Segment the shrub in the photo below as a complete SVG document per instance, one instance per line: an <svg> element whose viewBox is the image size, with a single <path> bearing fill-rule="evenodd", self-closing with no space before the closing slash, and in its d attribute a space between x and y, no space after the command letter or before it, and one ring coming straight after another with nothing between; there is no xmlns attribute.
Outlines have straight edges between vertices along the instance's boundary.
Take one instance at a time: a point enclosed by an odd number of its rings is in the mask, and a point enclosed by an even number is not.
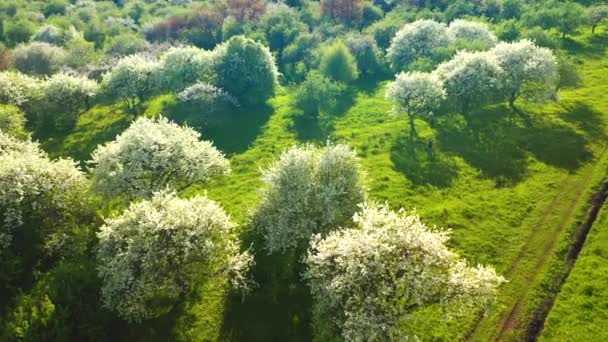
<svg viewBox="0 0 608 342"><path fill-rule="evenodd" d="M135 34L131 33L125 33L112 37L109 41L105 43L104 50L106 54L114 56L125 56L143 52L146 48L146 41L142 38Z"/></svg>
<svg viewBox="0 0 608 342"><path fill-rule="evenodd" d="M235 95L241 104L246 105L254 105L261 104L274 95L277 84L278 71L273 57L268 49L261 44L242 36L236 36L231 38L228 42L222 44L214 50L215 66L217 81L217 85L229 93Z"/></svg>
<svg viewBox="0 0 608 342"><path fill-rule="evenodd" d="M36 33L31 37L31 40L36 41L48 43L54 45L60 46L64 44L66 39L63 30L55 26L51 25L45 25L40 27Z"/></svg>
<svg viewBox="0 0 608 342"><path fill-rule="evenodd" d="M188 87L178 94L178 98L183 102L188 102L197 104L202 109L208 112L212 112L227 105L238 107L238 101L231 95L222 89L207 83L199 82Z"/></svg>
<svg viewBox="0 0 608 342"><path fill-rule="evenodd" d="M14 22L9 23L4 30L3 36L9 46L14 46L21 43L27 42L30 38L35 32L36 28L34 24L31 21L22 19Z"/></svg>
<svg viewBox="0 0 608 342"><path fill-rule="evenodd" d="M41 90L41 103L38 109L43 129L49 127L53 127L58 130L63 131L68 130L74 127L77 121L79 112L89 107L92 100L98 92L98 86L95 81L79 76L74 76L62 73L58 73L53 75L42 83Z"/></svg>
<svg viewBox="0 0 608 342"><path fill-rule="evenodd" d="M360 35L358 36L354 36L348 37L345 41L351 53L355 58L357 62L357 68L362 74L369 75L380 71L381 67L381 54L373 37L369 36Z"/></svg>
<svg viewBox="0 0 608 342"><path fill-rule="evenodd" d="M33 42L27 45L20 45L14 50L15 68L24 73L34 75L49 75L58 71L62 65L65 55L65 51L61 48L42 42Z"/></svg>
<svg viewBox="0 0 608 342"><path fill-rule="evenodd" d="M40 93L39 81L36 79L19 72L9 71L2 71L0 74L0 101L1 103L13 105L25 110L29 108L38 97Z"/></svg>
<svg viewBox="0 0 608 342"><path fill-rule="evenodd" d="M348 83L358 78L357 62L343 42L337 41L329 47L325 49L321 58L319 69L323 75L333 80L340 82Z"/></svg>
<svg viewBox="0 0 608 342"><path fill-rule="evenodd" d="M163 85L166 89L173 91L181 91L185 88L199 81L213 81L214 57L210 52L193 47L172 47L164 53L161 57Z"/></svg>
<svg viewBox="0 0 608 342"><path fill-rule="evenodd" d="M448 34L452 40L464 40L468 42L478 42L482 44L487 48L493 47L497 42L497 38L489 29L485 24L477 22L462 20L455 20L448 26Z"/></svg>
<svg viewBox="0 0 608 342"><path fill-rule="evenodd" d="M319 72L311 71L307 76L305 81L300 84L295 93L295 102L297 107L301 109L306 116L316 118L322 111L331 110L336 103L336 101L344 89L343 85L330 79L324 77Z"/></svg>
<svg viewBox="0 0 608 342"><path fill-rule="evenodd" d="M25 117L22 111L17 108L17 107L9 105L0 105L0 132L7 134L19 139L23 139L27 138L28 134L25 129Z"/></svg>

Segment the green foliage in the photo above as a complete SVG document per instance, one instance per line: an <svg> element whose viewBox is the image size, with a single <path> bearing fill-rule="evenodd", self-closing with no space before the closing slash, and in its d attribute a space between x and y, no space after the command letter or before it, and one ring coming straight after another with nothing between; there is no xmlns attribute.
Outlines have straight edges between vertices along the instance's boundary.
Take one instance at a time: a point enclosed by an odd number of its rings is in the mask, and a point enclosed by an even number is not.
<svg viewBox="0 0 608 342"><path fill-rule="evenodd" d="M217 81L217 85L236 97L242 105L254 105L263 103L275 94L276 89L278 85L278 71L273 57L267 47L248 38L241 36L236 36L219 46L214 50L215 66Z"/></svg>
<svg viewBox="0 0 608 342"><path fill-rule="evenodd" d="M17 138L22 139L26 138L28 134L25 129L25 117L23 113L16 107L9 105L0 105L0 131L13 136Z"/></svg>
<svg viewBox="0 0 608 342"><path fill-rule="evenodd" d="M496 27L495 31L497 36L499 40L504 41L511 42L515 41L519 39L521 35L521 24L517 21L513 19L504 21Z"/></svg>
<svg viewBox="0 0 608 342"><path fill-rule="evenodd" d="M23 20L23 19L18 21L9 23L5 26L3 36L5 40L9 46L14 46L20 43L27 42L34 33L35 33L36 27L31 21Z"/></svg>
<svg viewBox="0 0 608 342"><path fill-rule="evenodd" d="M311 71L307 76L306 80L300 84L294 94L294 98L296 106L301 109L306 116L317 118L321 112L330 110L335 106L337 99L343 91L344 87L342 84L327 78L315 71Z"/></svg>
<svg viewBox="0 0 608 342"><path fill-rule="evenodd" d="M358 78L358 73L357 62L346 46L342 41L337 41L323 51L319 67L320 72L327 77L336 81L347 83L351 82Z"/></svg>
<svg viewBox="0 0 608 342"><path fill-rule="evenodd" d="M27 45L21 45L14 49L14 64L16 69L24 73L34 75L50 75L58 71L63 63L65 52L63 49L43 42L34 42Z"/></svg>
<svg viewBox="0 0 608 342"><path fill-rule="evenodd" d="M68 2L65 0L50 0L45 3L42 9L42 11L45 16L45 17L49 17L53 15L64 15L68 6Z"/></svg>

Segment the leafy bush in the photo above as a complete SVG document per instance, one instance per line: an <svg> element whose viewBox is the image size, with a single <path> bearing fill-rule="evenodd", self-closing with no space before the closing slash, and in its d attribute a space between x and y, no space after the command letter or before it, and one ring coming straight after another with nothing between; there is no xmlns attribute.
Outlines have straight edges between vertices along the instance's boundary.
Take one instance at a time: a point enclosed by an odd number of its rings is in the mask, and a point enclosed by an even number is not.
<svg viewBox="0 0 608 342"><path fill-rule="evenodd" d="M178 94L178 98L183 102L188 102L197 104L202 109L207 112L212 112L228 105L235 107L239 106L238 101L231 95L222 89L207 83L199 82L188 87Z"/></svg>
<svg viewBox="0 0 608 342"><path fill-rule="evenodd" d="M34 75L49 75L55 73L62 65L65 56L65 52L63 49L44 42L33 42L27 45L20 45L14 49L14 60L15 68L24 73Z"/></svg>
<svg viewBox="0 0 608 342"><path fill-rule="evenodd" d="M381 53L377 46L373 37L364 35L360 35L356 36L351 36L347 38L345 42L351 53L355 58L357 62L357 68L362 74L369 75L374 74L380 71L382 67L381 64Z"/></svg>
<svg viewBox="0 0 608 342"><path fill-rule="evenodd" d="M236 36L231 38L228 42L222 44L214 50L215 66L217 78L217 85L229 93L235 95L241 104L246 105L256 105L261 104L274 95L277 84L278 71L273 57L268 49L263 45L243 36Z"/></svg>
<svg viewBox="0 0 608 342"><path fill-rule="evenodd" d="M336 103L336 100L344 90L344 86L341 84L325 77L318 72L312 71L307 76L306 80L302 82L295 92L295 100L296 106L302 110L304 115L315 118L319 116L322 111L331 110Z"/></svg>
<svg viewBox="0 0 608 342"><path fill-rule="evenodd" d="M93 99L98 93L98 85L95 81L79 76L74 76L62 73L58 73L53 75L42 83L41 88L41 102L38 109L39 113L40 127L43 128L52 127L60 131L68 130L74 127L77 121L79 112L89 107Z"/></svg>
<svg viewBox="0 0 608 342"><path fill-rule="evenodd" d="M348 83L358 78L358 73L357 62L346 46L342 41L337 41L323 51L323 54L321 58L319 69L322 74L331 79L340 82Z"/></svg>
<svg viewBox="0 0 608 342"><path fill-rule="evenodd" d="M185 88L199 81L212 81L214 78L214 56L210 52L194 47L172 47L161 56L162 72L163 83L164 88L174 91L181 91Z"/></svg>
<svg viewBox="0 0 608 342"><path fill-rule="evenodd" d="M9 105L0 105L0 132L10 135L16 138L22 139L26 138L28 134L25 129L25 117L22 111L20 111L17 107Z"/></svg>

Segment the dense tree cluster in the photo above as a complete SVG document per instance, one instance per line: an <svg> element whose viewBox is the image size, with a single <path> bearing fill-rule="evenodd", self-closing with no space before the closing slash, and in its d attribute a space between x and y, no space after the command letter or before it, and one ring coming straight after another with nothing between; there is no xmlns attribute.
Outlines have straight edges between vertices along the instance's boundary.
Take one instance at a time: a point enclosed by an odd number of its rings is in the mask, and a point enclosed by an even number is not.
<svg viewBox="0 0 608 342"><path fill-rule="evenodd" d="M573 37L585 24L592 30L584 38L598 42L605 35L608 7L600 1L564 1L480 0L476 1L302 0L220 0L211 2L184 0L138 0L128 1L54 0L50 1L0 1L0 293L0 340L105 340L95 334L120 326L136 336L145 328L157 334L150 326L117 324L110 313L131 323L160 318L177 306L167 321L180 320L191 314L185 304L208 289L200 287L210 279L217 288L230 283L240 289L249 289L253 255L242 250L239 234L259 259L286 263L262 267L253 274L276 281L273 267L298 278L285 292L312 295L312 324L316 340L395 341L418 338L403 328L402 321L421 308L443 309L447 315L489 306L503 280L491 267L474 266L447 248L449 232L427 226L418 216L366 201L365 178L355 150L344 144L295 145L261 171L263 187L244 215L233 222L220 205L202 194L207 186L231 185L230 164L222 149L230 155L233 135L256 136L256 125L289 130L277 147L312 126L331 140L361 137L358 132L332 132L335 117L359 99L360 90L372 94L392 70L396 78L386 86L386 98L408 117L411 139L426 143L431 154L433 138L445 132L434 131L433 117L461 113L471 131L477 128L475 115L488 104L508 104L514 112L526 117L515 105L521 99L537 102L557 98L556 91L580 83L575 63L550 49L577 49L579 37ZM374 104L360 116L381 122L387 103ZM85 173L70 159L54 159L49 156L72 155L85 159L94 150ZM238 171L259 161L236 151L233 166ZM416 119L428 119L432 129L417 132ZM81 326L52 322L75 320L88 313ZM308 317L292 316L292 326L304 326ZM279 302L284 289L272 288L272 299ZM360 155L376 154L377 148L364 145ZM369 138L383 145L390 136L377 137L374 131ZM391 150L390 161L399 169L397 151ZM88 146L63 149L87 139ZM90 291L91 304L79 296ZM116 128L131 121L130 126L120 133ZM49 291L50 282L66 283ZM280 113L265 121L272 108ZM81 293L67 285L77 281ZM70 331L89 328L92 334ZM58 331L46 334L52 325Z"/></svg>

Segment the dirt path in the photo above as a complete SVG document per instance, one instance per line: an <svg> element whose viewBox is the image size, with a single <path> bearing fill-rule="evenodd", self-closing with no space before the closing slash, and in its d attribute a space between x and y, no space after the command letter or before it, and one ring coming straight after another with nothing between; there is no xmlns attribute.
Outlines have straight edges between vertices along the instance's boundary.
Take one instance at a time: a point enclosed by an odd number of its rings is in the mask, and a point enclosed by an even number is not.
<svg viewBox="0 0 608 342"><path fill-rule="evenodd" d="M604 161L608 155L606 148L604 148L595 166L588 169L582 179L574 175L568 175L562 180L559 192L555 195L551 201L543 210L530 235L522 248L505 274L509 280L509 276L516 276L512 280L512 286L517 286L517 293L516 297L503 312L499 321L498 329L491 339L495 341L505 341L517 328L524 304L530 291L534 287L538 276L541 272L529 272L525 274L517 271L528 264L533 266L532 270L539 270L543 268L553 252L563 231L567 228L581 203L587 199L584 195L589 186L598 167L603 167ZM471 334L467 337L465 341L475 341L480 339L480 334L481 319L476 325ZM557 224L550 224L553 215L562 208L562 213L557 220ZM567 207L558 208L560 203L567 204ZM549 233L543 228L549 228Z"/></svg>

